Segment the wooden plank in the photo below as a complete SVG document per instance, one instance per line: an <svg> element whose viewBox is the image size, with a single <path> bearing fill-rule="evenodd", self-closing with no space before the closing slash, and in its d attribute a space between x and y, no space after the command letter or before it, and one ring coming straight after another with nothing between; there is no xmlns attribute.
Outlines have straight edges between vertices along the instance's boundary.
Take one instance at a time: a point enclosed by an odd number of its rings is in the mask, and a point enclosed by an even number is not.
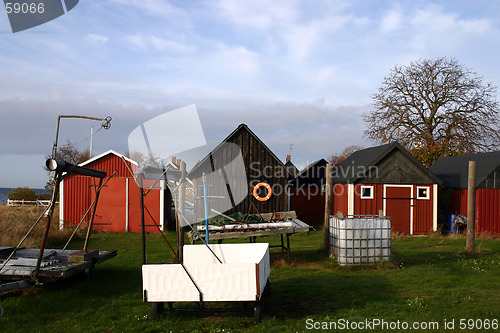
<svg viewBox="0 0 500 333"><path fill-rule="evenodd" d="M33 284L27 281L15 281L17 282L12 282L8 283L0 284L0 292L2 292L19 289L23 289L31 286Z"/></svg>
<svg viewBox="0 0 500 333"><path fill-rule="evenodd" d="M0 258L7 258L12 252L15 248L16 247L4 246L0 246Z"/></svg>
<svg viewBox="0 0 500 333"><path fill-rule="evenodd" d="M67 278L77 274L84 271L88 268L92 268L94 263L93 262L89 260L90 261L84 261L80 263L74 264L61 270L59 276L63 278ZM50 274L46 274L46 272L42 271L41 272L41 276L45 275L50 276Z"/></svg>
<svg viewBox="0 0 500 333"><path fill-rule="evenodd" d="M20 266L35 267L38 259L32 258L13 258L7 262L6 267L11 266ZM58 264L59 260L51 260L47 261L42 261L40 267L54 266Z"/></svg>
<svg viewBox="0 0 500 333"><path fill-rule="evenodd" d="M246 238L253 237L260 237L276 235L285 234L291 234L309 232L311 227L307 227L289 228L275 229L258 231L244 232L238 232L218 233L210 234L210 240L236 239ZM204 238L206 234L200 234L201 237Z"/></svg>
<svg viewBox="0 0 500 333"><path fill-rule="evenodd" d="M297 215L295 211L285 211L283 212L277 212L273 214L274 213L261 213L262 218L266 221L268 221L272 218L274 220L297 219Z"/></svg>
<svg viewBox="0 0 500 333"><path fill-rule="evenodd" d="M86 251L82 250L68 255L68 262L71 263L77 263L93 259L97 259L99 256L99 251L97 250L88 250Z"/></svg>
<svg viewBox="0 0 500 333"><path fill-rule="evenodd" d="M97 263L101 263L110 259L116 256L117 254L117 250L112 250L114 251L99 251L99 256L97 259Z"/></svg>

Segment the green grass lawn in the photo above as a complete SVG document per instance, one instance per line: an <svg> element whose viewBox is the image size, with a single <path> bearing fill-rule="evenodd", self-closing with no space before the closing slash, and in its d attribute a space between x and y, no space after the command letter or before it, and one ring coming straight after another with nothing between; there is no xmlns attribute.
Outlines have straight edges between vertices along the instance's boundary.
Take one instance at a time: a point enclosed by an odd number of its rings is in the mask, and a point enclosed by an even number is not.
<svg viewBox="0 0 500 333"><path fill-rule="evenodd" d="M426 331L445 331L444 325L454 323L456 331L468 331L471 326L493 324L500 319L500 240L476 240L478 254L474 256L464 254L465 238L423 237L392 239L392 262L362 267L340 267L318 251L323 238L321 232L291 236L292 266L288 265L278 249L271 250L272 267L271 274L272 294L264 303L264 317L261 323L254 323L252 311L228 312L167 312L157 320L151 319L149 304L141 301L141 239L139 234L93 234L90 244L91 248L105 250L118 249L118 256L95 267L91 280L86 282L77 278L26 290L22 297L8 299L1 303L6 312L0 319L0 332L242 332L303 332L316 325L355 325L380 322L393 325L389 331L398 331L397 323L438 323L439 329ZM153 262L173 262L173 256L160 235L148 235L148 261ZM278 245L279 237L257 239ZM212 304L207 306L241 306L241 304ZM175 234L168 232L168 237L174 245ZM381 324L372 331L382 331ZM73 249L82 245L75 243Z"/></svg>

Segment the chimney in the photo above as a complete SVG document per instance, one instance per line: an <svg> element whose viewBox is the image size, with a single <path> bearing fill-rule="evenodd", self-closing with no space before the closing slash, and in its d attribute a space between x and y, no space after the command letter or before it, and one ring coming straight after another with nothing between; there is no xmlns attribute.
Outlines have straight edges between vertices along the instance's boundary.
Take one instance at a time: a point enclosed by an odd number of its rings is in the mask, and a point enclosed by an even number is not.
<svg viewBox="0 0 500 333"><path fill-rule="evenodd" d="M291 155L287 155L286 158L286 163L290 162L291 160Z"/></svg>
<svg viewBox="0 0 500 333"><path fill-rule="evenodd" d="M176 157L174 156L172 156L172 162L175 166L177 164L176 159Z"/></svg>
<svg viewBox="0 0 500 333"><path fill-rule="evenodd" d="M181 165L182 161L181 159L177 159L177 163L176 163L179 167Z"/></svg>

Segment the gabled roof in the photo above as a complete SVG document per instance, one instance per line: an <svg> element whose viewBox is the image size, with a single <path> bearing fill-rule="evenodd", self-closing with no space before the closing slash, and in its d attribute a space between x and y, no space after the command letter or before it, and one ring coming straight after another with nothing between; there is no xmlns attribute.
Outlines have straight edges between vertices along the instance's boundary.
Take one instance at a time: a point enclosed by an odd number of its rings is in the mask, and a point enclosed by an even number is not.
<svg viewBox="0 0 500 333"><path fill-rule="evenodd" d="M419 169L426 175L440 185L441 181L419 161L400 144L396 142L386 144L364 149L357 151L352 154L345 160L335 166L334 175L335 173L334 182L339 183L354 183L366 177L372 168L378 165L379 162L395 150L399 151L406 157ZM349 168L355 168L356 172L342 172L342 170L349 170ZM361 170L366 170L366 173L358 172Z"/></svg>
<svg viewBox="0 0 500 333"><path fill-rule="evenodd" d="M312 163L307 166L297 174L295 178L289 181L290 186L298 187L304 185L310 185L314 184L321 185L325 183L326 179L326 165L329 163L323 158L322 158Z"/></svg>
<svg viewBox="0 0 500 333"><path fill-rule="evenodd" d="M257 140L282 167L289 172L288 170L281 160L264 144L246 124L241 124L231 133L217 146L208 154L203 159L196 163L196 164L190 172L194 172L199 166L204 164L207 159L222 146L227 142L231 142L231 139L240 131L246 131Z"/></svg>
<svg viewBox="0 0 500 333"><path fill-rule="evenodd" d="M105 152L90 159L79 164L79 166L84 166L89 164L106 156L111 154L116 156L120 158L124 158L127 161L133 164L138 166L138 163L135 161L113 150L109 150Z"/></svg>
<svg viewBox="0 0 500 333"><path fill-rule="evenodd" d="M325 166L329 163L323 158L320 159L312 163L307 166L302 170L300 172L297 176L298 177L306 177L310 176L310 170L317 166Z"/></svg>
<svg viewBox="0 0 500 333"><path fill-rule="evenodd" d="M285 163L285 166L292 177L296 177L299 173L299 171L290 159L289 161Z"/></svg>
<svg viewBox="0 0 500 333"><path fill-rule="evenodd" d="M434 174L440 178L445 186L455 188L468 188L468 169L469 161L476 161L476 186L478 186L490 176L496 169L500 167L500 151L492 152L468 155L456 156L440 158L429 168Z"/></svg>

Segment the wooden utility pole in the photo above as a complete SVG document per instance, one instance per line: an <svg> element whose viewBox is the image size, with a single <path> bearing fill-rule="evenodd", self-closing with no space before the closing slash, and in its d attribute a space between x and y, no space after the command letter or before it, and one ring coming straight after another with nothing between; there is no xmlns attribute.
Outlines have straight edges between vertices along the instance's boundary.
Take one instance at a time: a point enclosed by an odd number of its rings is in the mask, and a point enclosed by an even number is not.
<svg viewBox="0 0 500 333"><path fill-rule="evenodd" d="M468 182L468 189L467 212L467 226L466 247L466 251L471 253L475 252L475 221L476 199L476 165L476 161L469 161Z"/></svg>
<svg viewBox="0 0 500 333"><path fill-rule="evenodd" d="M329 227L330 215L332 214L333 206L333 164L327 164L326 171L325 204L325 209L323 231L324 233L323 248L328 254L329 244Z"/></svg>

